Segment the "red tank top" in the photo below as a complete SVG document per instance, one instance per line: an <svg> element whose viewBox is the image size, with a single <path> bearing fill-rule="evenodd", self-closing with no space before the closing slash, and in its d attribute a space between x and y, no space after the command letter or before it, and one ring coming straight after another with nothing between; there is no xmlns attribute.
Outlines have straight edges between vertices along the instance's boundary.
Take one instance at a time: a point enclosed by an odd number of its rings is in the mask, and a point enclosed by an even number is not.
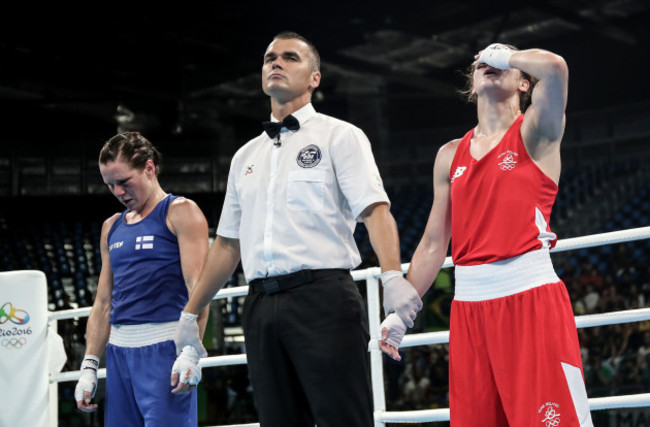
<svg viewBox="0 0 650 427"><path fill-rule="evenodd" d="M450 168L452 219L452 259L456 265L477 265L506 259L544 247L553 248L558 237L551 232L549 224L551 211L558 189L557 185L535 164L526 151L520 132L523 119L521 114L510 127L501 141L480 160L474 159L470 153L470 143L474 130L468 131L459 144Z"/></svg>

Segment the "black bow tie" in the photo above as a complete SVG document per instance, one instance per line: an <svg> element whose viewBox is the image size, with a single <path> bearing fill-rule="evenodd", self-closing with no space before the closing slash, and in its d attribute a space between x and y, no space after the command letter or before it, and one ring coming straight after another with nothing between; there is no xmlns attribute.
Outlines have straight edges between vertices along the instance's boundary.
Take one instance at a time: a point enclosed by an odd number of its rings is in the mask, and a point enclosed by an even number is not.
<svg viewBox="0 0 650 427"><path fill-rule="evenodd" d="M262 125L265 131L268 135L272 139L279 135L283 126L290 130L297 130L301 127L298 121L293 115L289 115L281 122L263 122Z"/></svg>

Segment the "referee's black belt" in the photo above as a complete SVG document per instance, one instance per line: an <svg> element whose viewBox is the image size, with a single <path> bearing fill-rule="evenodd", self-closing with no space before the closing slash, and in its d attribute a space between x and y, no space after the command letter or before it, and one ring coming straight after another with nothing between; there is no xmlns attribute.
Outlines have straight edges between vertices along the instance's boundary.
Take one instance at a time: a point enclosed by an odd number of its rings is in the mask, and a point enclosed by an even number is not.
<svg viewBox="0 0 650 427"><path fill-rule="evenodd" d="M326 277L339 274L349 274L351 271L344 269L305 269L292 273L273 277L254 279L249 283L250 291L257 293L264 293L269 295L288 290L302 285L307 284Z"/></svg>

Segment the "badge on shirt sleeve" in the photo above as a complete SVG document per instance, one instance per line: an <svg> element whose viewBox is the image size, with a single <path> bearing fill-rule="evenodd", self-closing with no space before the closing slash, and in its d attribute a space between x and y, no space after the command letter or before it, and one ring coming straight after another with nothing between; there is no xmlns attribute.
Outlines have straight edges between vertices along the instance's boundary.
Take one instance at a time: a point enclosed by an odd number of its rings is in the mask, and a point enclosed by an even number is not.
<svg viewBox="0 0 650 427"><path fill-rule="evenodd" d="M311 168L317 166L321 160L322 156L321 151L318 146L311 144L301 149L297 157L297 161L298 165L304 168Z"/></svg>

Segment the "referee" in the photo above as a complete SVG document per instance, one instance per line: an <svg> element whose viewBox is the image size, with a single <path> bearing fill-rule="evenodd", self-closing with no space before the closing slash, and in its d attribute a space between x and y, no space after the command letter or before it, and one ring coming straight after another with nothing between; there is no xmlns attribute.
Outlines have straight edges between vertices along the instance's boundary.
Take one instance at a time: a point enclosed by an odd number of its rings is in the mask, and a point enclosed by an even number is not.
<svg viewBox="0 0 650 427"><path fill-rule="evenodd" d="M369 340L368 325L362 297L350 273L361 261L353 236L356 222L364 222L381 266L385 310L394 312L410 326L422 304L417 292L402 276L397 229L368 139L360 129L346 122L316 112L311 103L311 96L321 79L319 54L311 43L297 33L283 32L275 37L265 52L262 70L262 88L271 100L271 120L262 124L265 131L239 149L232 159L225 199L216 237L196 287L181 316L175 339L180 355L171 374L176 394L192 390L200 378L197 362L206 353L199 341L195 314L208 304L234 271L241 258L244 274L250 287L244 304L243 322L250 379L261 425L266 427L315 426L357 427L374 425L367 348Z"/></svg>

